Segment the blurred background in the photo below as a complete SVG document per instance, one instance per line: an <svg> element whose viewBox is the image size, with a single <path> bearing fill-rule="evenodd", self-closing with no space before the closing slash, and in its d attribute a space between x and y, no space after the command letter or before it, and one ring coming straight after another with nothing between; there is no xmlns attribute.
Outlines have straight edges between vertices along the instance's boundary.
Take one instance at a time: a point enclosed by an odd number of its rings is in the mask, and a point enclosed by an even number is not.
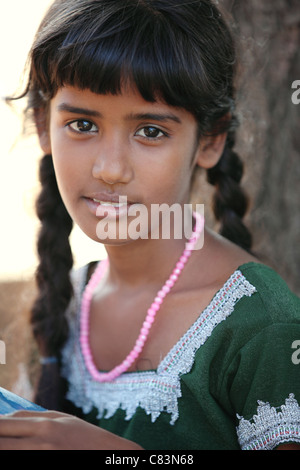
<svg viewBox="0 0 300 470"><path fill-rule="evenodd" d="M240 56L240 65L238 85L238 112L241 124L237 141L237 149L245 164L245 174L243 182L251 199L250 213L245 220L252 231L254 239L254 252L267 264L273 267L286 281L294 292L300 295L300 107L292 102L292 83L300 78L300 0L218 0L218 4L223 10L237 37ZM38 225L34 209L34 201L39 189L37 178L38 161L41 155L35 135L23 135L22 107L12 110L1 100L0 105L0 204L1 212L0 257L0 339L5 340L7 348L6 365L0 365L0 386L6 386L26 396L26 381L18 379L25 373L22 357L26 357L31 338L27 325L28 314L34 294L34 284L33 277L37 262L35 250L35 244ZM51 1L47 0L11 0L3 5L0 21L0 61L1 65L0 86L0 95L5 96L23 90L22 74L26 59L33 37L43 15ZM71 240L77 266L104 255L101 246L89 240L75 227ZM207 199L205 211L210 224L214 225L209 210L209 198L213 190L203 181L202 191Z"/></svg>

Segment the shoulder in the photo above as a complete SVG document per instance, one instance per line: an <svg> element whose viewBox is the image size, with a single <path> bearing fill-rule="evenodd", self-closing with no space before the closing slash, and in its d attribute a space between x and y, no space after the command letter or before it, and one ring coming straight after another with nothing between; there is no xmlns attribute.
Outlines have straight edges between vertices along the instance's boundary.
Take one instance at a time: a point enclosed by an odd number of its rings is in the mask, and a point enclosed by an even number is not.
<svg viewBox="0 0 300 470"><path fill-rule="evenodd" d="M267 265L255 262L250 262L244 264L239 267L239 270L247 280L255 289L255 293L252 298L253 307L257 309L259 305L272 322L280 323L294 322L292 321L300 322L300 299L291 290L283 278L275 271Z"/></svg>
<svg viewBox="0 0 300 470"><path fill-rule="evenodd" d="M220 288L233 273L238 271L242 273L243 277L254 287L254 294L240 302L240 306L246 307L249 317L250 313L254 316L259 312L263 312L264 316L268 316L271 322L289 321L289 319L295 319L299 322L300 308L300 300L291 290L283 278L270 267L262 263L256 258L222 237L212 232L207 232L205 251L206 261L206 265L210 265L210 275L206 277L211 280L212 285L216 285Z"/></svg>
<svg viewBox="0 0 300 470"><path fill-rule="evenodd" d="M220 369L226 372L235 359L239 363L241 356L246 363L250 359L249 368L251 362L255 363L254 357L258 362L265 347L268 351L269 358L275 357L284 349L290 361L291 346L295 340L300 338L300 300L289 288L285 281L272 269L266 265L255 262L249 262L238 267L221 289L215 299L218 301L221 319L226 321L219 322L213 333L209 346L208 353L212 358L218 357L221 365L218 374L222 376Z"/></svg>

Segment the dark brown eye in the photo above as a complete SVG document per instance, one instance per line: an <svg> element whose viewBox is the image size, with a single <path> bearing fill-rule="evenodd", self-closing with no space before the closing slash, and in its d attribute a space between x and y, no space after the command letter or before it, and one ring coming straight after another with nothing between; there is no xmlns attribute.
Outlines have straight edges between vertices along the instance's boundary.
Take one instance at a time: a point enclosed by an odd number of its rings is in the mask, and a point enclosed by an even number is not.
<svg viewBox="0 0 300 470"><path fill-rule="evenodd" d="M77 126L78 130L83 131L91 131L91 130L93 126L91 122L85 120L81 120L77 122Z"/></svg>
<svg viewBox="0 0 300 470"><path fill-rule="evenodd" d="M81 133L87 133L91 132L93 133L97 132L97 127L90 121L83 119L78 120L74 121L68 125L74 131Z"/></svg>
<svg viewBox="0 0 300 470"><path fill-rule="evenodd" d="M148 127L144 127L137 132L137 135L141 136L145 138L152 139L156 139L161 137L165 135L166 134L159 129L159 128L152 126L146 126Z"/></svg>
<svg viewBox="0 0 300 470"><path fill-rule="evenodd" d="M160 132L160 130L154 127L146 127L144 130L145 136L151 138L157 138L159 136Z"/></svg>

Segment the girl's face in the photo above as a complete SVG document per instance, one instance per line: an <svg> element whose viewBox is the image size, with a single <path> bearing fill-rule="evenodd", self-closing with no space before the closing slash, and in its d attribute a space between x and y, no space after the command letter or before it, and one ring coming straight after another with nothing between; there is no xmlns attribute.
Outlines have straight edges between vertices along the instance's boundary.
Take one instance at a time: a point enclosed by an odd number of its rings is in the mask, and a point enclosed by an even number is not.
<svg viewBox="0 0 300 470"><path fill-rule="evenodd" d="M197 123L193 116L182 108L175 108L160 102L150 103L144 100L139 93L131 89L125 90L119 95L101 95L67 86L60 89L51 102L50 115L49 142L60 192L67 209L73 219L90 238L99 242L99 221L110 220L120 224L135 219L132 214L133 204L137 204L150 214L152 205L165 203L170 206L175 203L182 205L189 203L190 187L193 170L203 152L197 138ZM125 238L128 243L128 232ZM114 205L120 202L126 204Z"/></svg>

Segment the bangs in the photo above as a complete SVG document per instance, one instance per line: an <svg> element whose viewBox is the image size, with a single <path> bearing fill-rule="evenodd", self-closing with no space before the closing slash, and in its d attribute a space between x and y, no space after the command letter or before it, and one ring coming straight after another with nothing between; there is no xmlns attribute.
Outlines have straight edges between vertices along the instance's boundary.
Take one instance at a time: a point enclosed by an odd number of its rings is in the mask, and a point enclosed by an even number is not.
<svg viewBox="0 0 300 470"><path fill-rule="evenodd" d="M84 89L89 89L96 94L120 94L124 86L134 86L144 99L151 102L160 100L172 106L185 108L202 121L221 100L220 115L225 114L224 95L228 96L228 77L217 75L213 67L215 58L210 56L208 42L216 49L208 21L218 23L212 17L210 8L201 35L205 38L205 48L199 41L199 31L195 34L195 18L191 15L188 29L180 28L180 19L172 2L163 10L155 10L145 1L128 1L124 9L124 0L113 2L108 0L103 2L92 1L80 9L80 2L72 2L76 7L60 24L56 35L52 30L51 37L45 26L40 30L36 44L36 50L32 50L32 82L46 97L51 99L60 87L69 85ZM99 13L99 3L106 5Z"/></svg>

